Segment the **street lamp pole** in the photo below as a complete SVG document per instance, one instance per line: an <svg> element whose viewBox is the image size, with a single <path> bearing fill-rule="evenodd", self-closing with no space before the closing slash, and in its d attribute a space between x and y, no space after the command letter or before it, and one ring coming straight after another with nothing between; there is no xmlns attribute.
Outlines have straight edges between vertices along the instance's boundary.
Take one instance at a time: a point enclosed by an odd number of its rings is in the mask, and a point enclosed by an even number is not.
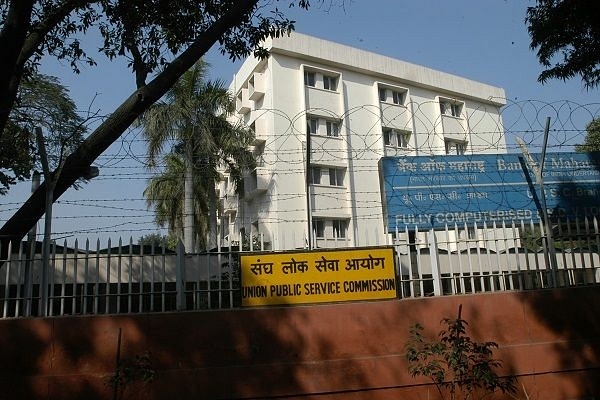
<svg viewBox="0 0 600 400"><path fill-rule="evenodd" d="M48 277L50 269L50 251L52 220L52 211L54 190L62 169L63 164L62 160L54 173L50 169L42 129L36 126L35 130L37 143L44 176L44 181L46 190L45 205L45 215L44 232L42 252L42 263L40 277L40 289L39 316L47 316L48 312ZM81 177L89 180L99 175L99 168L90 165L87 170L82 173Z"/></svg>
<svg viewBox="0 0 600 400"><path fill-rule="evenodd" d="M39 308L39 316L47 316L48 310L48 275L50 267L50 250L52 211L53 196L54 188L56 184L56 177L50 172L47 154L42 130L39 126L35 128L37 142L44 176L44 181L46 185L45 212L45 218L43 244L42 251L42 261L40 277L40 288L39 293L40 297Z"/></svg>

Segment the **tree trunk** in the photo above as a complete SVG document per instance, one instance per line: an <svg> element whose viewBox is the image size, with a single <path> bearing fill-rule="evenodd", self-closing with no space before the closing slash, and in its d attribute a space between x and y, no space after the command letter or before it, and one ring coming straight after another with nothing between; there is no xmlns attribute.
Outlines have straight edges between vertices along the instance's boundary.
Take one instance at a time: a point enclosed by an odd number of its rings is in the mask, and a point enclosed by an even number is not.
<svg viewBox="0 0 600 400"><path fill-rule="evenodd" d="M11 0L0 35L0 48L3 56L0 62L0 135L5 134L4 129L16 99L26 63L35 53L39 52L47 34L54 29L75 10L86 5L95 3L99 0L72 0L59 2L52 10L36 17L41 17L39 21L31 22L31 16L34 11L34 4L38 0Z"/></svg>
<svg viewBox="0 0 600 400"><path fill-rule="evenodd" d="M209 50L225 31L238 24L254 7L258 0L245 0L239 2L238 6L217 21L148 84L138 89L114 111L65 161L62 172L58 178L54 192L54 202L71 186L104 151L122 135L134 120L165 94L188 69ZM0 229L0 251L3 259L8 247L8 242L18 242L23 238L32 226L36 224L44 213L45 205L46 182L45 181Z"/></svg>
<svg viewBox="0 0 600 400"><path fill-rule="evenodd" d="M187 253L195 252L195 236L196 234L194 212L194 207L193 162L193 150L189 143L186 143L185 158L184 156L185 166L184 189L183 227L184 246Z"/></svg>
<svg viewBox="0 0 600 400"><path fill-rule="evenodd" d="M217 247L218 236L217 233L217 206L218 208L215 186L213 181L211 188L209 186L209 203L208 205L209 209L208 234L207 247L207 251Z"/></svg>
<svg viewBox="0 0 600 400"><path fill-rule="evenodd" d="M12 1L9 7L5 22L0 33L0 47L2 50L2 62L0 62L0 138L4 133L4 129L8 120L10 112L13 107L17 94L18 87L20 82L23 71L23 65L17 61L21 53L22 47L27 35L28 29L30 22L33 5L33 0L20 0L16 1Z"/></svg>

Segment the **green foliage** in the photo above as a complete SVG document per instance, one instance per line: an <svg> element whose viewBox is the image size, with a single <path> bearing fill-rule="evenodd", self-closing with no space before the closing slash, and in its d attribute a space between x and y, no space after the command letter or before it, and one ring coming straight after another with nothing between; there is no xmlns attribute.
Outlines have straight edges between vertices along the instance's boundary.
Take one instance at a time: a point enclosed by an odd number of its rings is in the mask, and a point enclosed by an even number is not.
<svg viewBox="0 0 600 400"><path fill-rule="evenodd" d="M598 17L600 13L600 1L543 0L537 0L535 6L527 8L526 23L531 39L531 48L537 51L538 60L546 69L539 75L538 80L543 83L554 78L565 80L580 75L586 88L592 88L600 85L600 25Z"/></svg>
<svg viewBox="0 0 600 400"><path fill-rule="evenodd" d="M50 28L27 64L26 72L34 72L45 54L68 62L75 72L79 72L81 65L96 65L96 61L78 38L92 29L96 29L101 33L102 43L95 47L111 60L117 57L126 57L132 70L144 76L157 70L168 62L168 54L178 54L190 43L203 34L211 24L228 13L238 5L236 0L209 1L113 0L66 1L60 0L36 0L29 6L32 16L26 34L31 36L38 29ZM293 21L286 19L282 13L276 9L272 10L256 1L253 10L242 19L234 27L223 32L220 40L221 50L233 59L245 57L253 50L261 52L260 41L268 36L279 36L290 32L294 26ZM22 0L0 2L1 27L8 23L9 7L15 7L12 3ZM309 7L308 0L289 1L290 6Z"/></svg>
<svg viewBox="0 0 600 400"><path fill-rule="evenodd" d="M169 235L181 239L183 238L183 209L184 187L185 164L183 158L179 155L175 153L169 153L163 157L164 166L161 172L150 179L143 193L146 200L146 204L154 210L155 220L158 226L169 228ZM202 207L205 213L206 208L204 198L198 198L195 203L197 207ZM197 174L194 179L198 178Z"/></svg>
<svg viewBox="0 0 600 400"><path fill-rule="evenodd" d="M241 236L242 241L241 246L241 250L246 251L251 250L250 243L250 235L244 231ZM252 235L252 251L261 251L261 237L258 235ZM271 246L270 242L264 242L263 245L264 250L270 250Z"/></svg>
<svg viewBox="0 0 600 400"><path fill-rule="evenodd" d="M141 236L138 240L138 245L149 246L154 246L157 251L163 248L170 250L175 250L177 246L178 240L177 236L170 234L166 235L162 235L158 233L155 233L147 235Z"/></svg>
<svg viewBox="0 0 600 400"><path fill-rule="evenodd" d="M552 228L552 240L555 251L563 251L573 249L580 249L588 251L598 251L595 241L593 232L590 231L589 222L586 228L586 222L584 218L569 220L551 218ZM519 228L519 234L521 247L531 252L538 252L544 249L545 236L540 228L540 226L536 224L533 229L529 225L524 228Z"/></svg>
<svg viewBox="0 0 600 400"><path fill-rule="evenodd" d="M112 387L114 391L114 399L119 399L123 398L125 389L134 382L138 381L146 383L150 383L154 381L156 377L156 372L153 367L150 353L146 351L131 358L122 360L120 362L114 373L105 380L106 385Z"/></svg>
<svg viewBox="0 0 600 400"><path fill-rule="evenodd" d="M600 151L600 118L595 118L590 121L586 126L586 135L584 143L575 145L575 150L578 152L585 152Z"/></svg>
<svg viewBox="0 0 600 400"><path fill-rule="evenodd" d="M84 119L78 114L76 105L69 95L69 90L61 84L56 77L39 74L35 74L23 81L19 91L19 101L11 114L11 120L28 131L33 131L36 127L40 127L44 133L45 144L50 168L53 169L57 168L64 158L70 154L82 141L86 130Z"/></svg>
<svg viewBox="0 0 600 400"><path fill-rule="evenodd" d="M468 323L461 318L461 305L456 319L444 318L441 323L446 327L440 333L438 339L428 339L423 334L423 328L419 323L411 327L409 340L405 346L406 356L409 366L409 372L413 377L422 376L430 379L437 387L441 397L449 400L480 398L497 391L504 393L512 394L516 392L515 378L511 376L502 378L495 370L502 366L502 361L493 358L493 350L499 346L494 342L474 342L467 333Z"/></svg>
<svg viewBox="0 0 600 400"><path fill-rule="evenodd" d="M8 188L18 182L29 178L32 169L34 165L34 152L32 136L28 130L22 128L10 121L9 121L5 129L5 133L0 137L0 174L0 195L6 194Z"/></svg>
<svg viewBox="0 0 600 400"><path fill-rule="evenodd" d="M19 91L18 101L12 110L4 134L0 136L0 194L4 194L10 185L30 177L33 168L41 169L36 154L35 138L33 134L35 127L43 128L46 149L51 169L57 168L61 162L67 156L80 144L86 131L83 118L77 113L75 104L69 96L69 92L55 77L39 74L33 74L22 82Z"/></svg>
<svg viewBox="0 0 600 400"><path fill-rule="evenodd" d="M535 225L532 230L531 226L528 225L523 228L519 228L519 235L521 247L526 249L532 252L538 252L542 247L543 236L539 225Z"/></svg>
<svg viewBox="0 0 600 400"><path fill-rule="evenodd" d="M99 53L110 60L121 57L127 60L129 68L134 72L137 86L147 88L144 99L150 99L154 95L161 96L174 77L180 73L177 67L168 70L167 65L177 59L180 65L187 65L192 59L197 60L214 42L219 42L221 50L233 59L241 58L253 52L264 56L266 50L260 47L263 39L287 34L294 28L294 22L286 18L276 7L280 4L264 0L176 1L152 0L79 0L75 1L53 0L0 0L0 47L4 51L0 62L0 162L0 195L10 184L29 177L31 160L23 150L31 147L26 145L28 133L16 134L15 128L24 129L20 124L9 120L22 100L23 85L34 81L39 65L49 56L68 63L77 74L82 65L94 66ZM91 148L78 148L78 157L86 159L96 152L100 153L117 138L111 137L106 140L96 140ZM131 112L114 118L120 121L110 126L124 131L131 123L126 121ZM161 79L161 84L148 89L145 81L150 74ZM287 0L288 5L309 9L309 2L305 0ZM99 42L81 41L84 36L88 38L99 37ZM86 35L94 30L100 35ZM102 132L107 137L114 132ZM74 177L63 177L65 182Z"/></svg>
<svg viewBox="0 0 600 400"><path fill-rule="evenodd" d="M152 178L144 192L148 206L154 208L156 221L161 226L167 225L171 234L184 238L185 177L187 173L192 178L194 235L198 239L198 243L202 248L210 223L216 224L216 204L215 183L222 179L218 169L226 167L238 189L241 185L243 171L254 167L254 160L248 148L255 138L253 132L240 125L231 124L227 119L235 110L234 100L221 82L205 81L207 66L202 60L191 69L187 71L165 96L165 100L154 104L140 119L148 144L149 168L157 168L157 158L162 154L165 167L160 174ZM212 210L214 217L214 222L207 219Z"/></svg>

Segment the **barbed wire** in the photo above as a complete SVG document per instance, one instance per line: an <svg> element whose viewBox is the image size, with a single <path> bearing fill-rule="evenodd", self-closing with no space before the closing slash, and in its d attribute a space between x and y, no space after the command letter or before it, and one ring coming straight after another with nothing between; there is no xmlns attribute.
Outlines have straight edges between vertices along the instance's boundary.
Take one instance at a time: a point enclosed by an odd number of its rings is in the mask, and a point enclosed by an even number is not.
<svg viewBox="0 0 600 400"><path fill-rule="evenodd" d="M306 173L306 118L316 118L339 123L337 137L318 133L310 138L313 145L311 164L327 167L345 167L349 173L378 172L377 161L388 153L389 148L384 145L382 128L388 127L409 132L419 145L395 149L395 154L401 156L442 154L444 136L463 137L469 144L469 153L520 152L514 137L522 138L532 153L541 151L546 118L550 117L551 123L549 133L548 152L573 151L574 145L585 142L586 126L592 119L600 117L600 103L580 104L567 100L552 102L532 100L489 99L507 103L498 112L495 106L472 109L465 107L463 118L456 119L455 130L444 130L444 117L432 107L440 107L438 102L411 103L404 106L391 106L382 111L381 107L368 104L352 108L340 115L325 109L309 109L294 115L288 115L280 110L255 110L254 121L272 120L279 131L269 131L255 126L257 138L265 139L260 161L262 167L270 169L280 178ZM80 219L98 220L119 218L128 220L91 228L56 231L54 235L74 235L96 233L152 233L165 230L155 225L153 211L148 209L141 192L124 195L123 190L116 190L114 198L67 200L58 200L55 205L61 212L55 212L54 219L64 221ZM166 165L160 164L154 169L148 169L147 141L140 126L128 130L123 137L95 162L103 172L93 181L146 182L160 175ZM277 217L270 218L264 222L303 222L299 219L285 217L302 212L301 208L279 210ZM20 202L3 202L0 206L0 223L5 221L20 207ZM346 188L324 186L319 195L337 199ZM380 202L358 199L354 207L366 210L380 207ZM304 193L276 193L276 197L283 202L305 197ZM254 200L260 207L274 200L272 193L266 193ZM77 216L75 209L100 209L98 214L84 213ZM363 213L361 218L374 218L382 216L379 210L372 213ZM211 166L201 162L194 162L195 171L200 171ZM360 197L368 197L376 192L353 192ZM355 130L356 120L369 129ZM275 168L283 161L287 164L285 170ZM134 189L139 186L123 184L119 187L126 190L129 185ZM361 165L352 165L350 172L349 162L361 161ZM126 206L132 202L141 203L135 206ZM336 210L323 208L322 213ZM498 197L504 194L498 189Z"/></svg>

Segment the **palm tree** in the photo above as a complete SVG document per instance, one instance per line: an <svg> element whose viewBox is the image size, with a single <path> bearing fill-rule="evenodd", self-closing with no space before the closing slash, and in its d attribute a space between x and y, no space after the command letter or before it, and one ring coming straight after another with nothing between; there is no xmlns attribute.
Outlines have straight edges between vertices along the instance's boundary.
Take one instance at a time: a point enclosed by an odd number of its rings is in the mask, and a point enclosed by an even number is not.
<svg viewBox="0 0 600 400"><path fill-rule="evenodd" d="M154 208L155 218L156 223L161 227L168 226L170 235L182 239L184 231L183 210L184 204L183 200L185 191L184 182L186 167L185 161L181 155L174 151L163 156L164 167L162 171L151 179L143 193L148 206ZM193 224L196 233L207 232L207 220L204 216L208 214L208 197L200 174L193 174L194 195L193 200L194 210L193 214L194 218Z"/></svg>
<svg viewBox="0 0 600 400"><path fill-rule="evenodd" d="M219 181L219 167L227 166L239 190L243 169L253 167L253 159L247 147L254 141L254 135L250 130L240 124L232 124L227 119L235 112L235 102L221 81L204 81L208 64L202 60L184 74L165 96L165 101L158 102L145 113L141 120L148 143L149 168L157 169L157 161L164 152L166 146L170 146L169 152L175 157L180 157L183 171L183 194L176 191L166 191L158 196L150 186L144 191L154 195L147 200L155 207L158 222L160 213L181 216L180 221L175 218L166 219L169 227L175 231L181 230L186 251L197 251L196 238L204 239L208 230L212 241L216 241L216 211L217 199L214 184ZM175 160L166 158L165 174L171 174L176 171ZM211 248L216 242L206 244Z"/></svg>

